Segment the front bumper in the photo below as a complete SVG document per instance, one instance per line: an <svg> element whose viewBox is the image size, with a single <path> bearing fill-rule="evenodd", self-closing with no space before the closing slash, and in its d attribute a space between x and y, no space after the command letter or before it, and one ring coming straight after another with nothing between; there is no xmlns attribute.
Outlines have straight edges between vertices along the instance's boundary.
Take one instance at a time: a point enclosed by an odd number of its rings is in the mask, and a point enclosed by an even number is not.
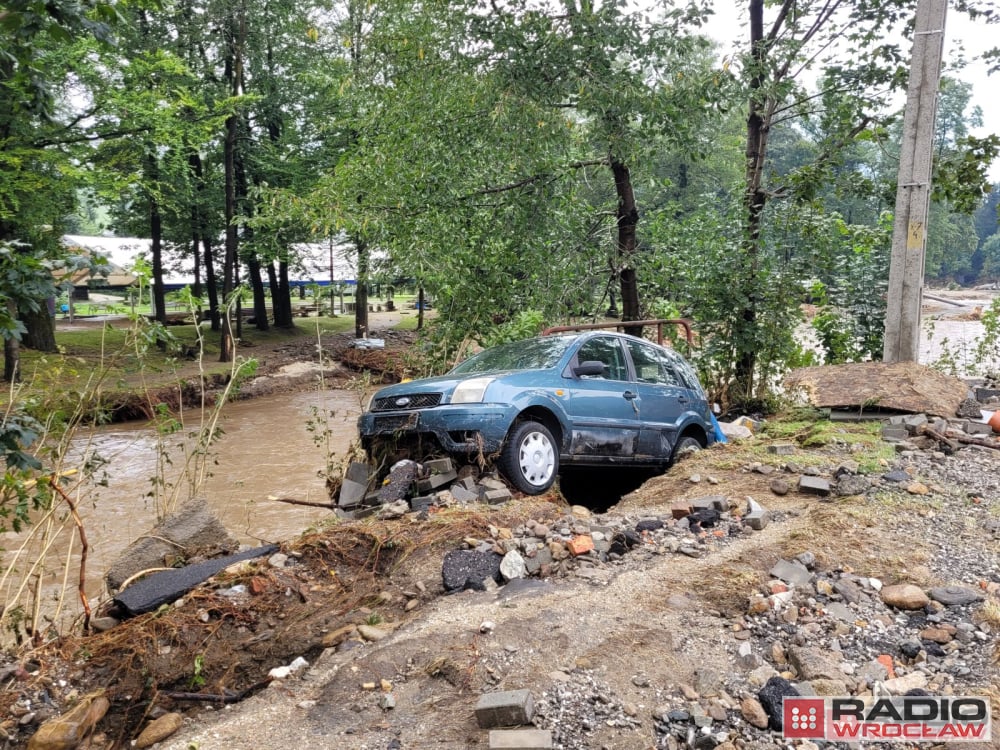
<svg viewBox="0 0 1000 750"><path fill-rule="evenodd" d="M516 408L497 404L484 404L478 405L463 404L440 406L423 410L367 412L359 416L358 427L362 443L366 448L379 441L433 437L446 452L455 454L468 455L479 453L489 454L498 452L517 413Z"/></svg>

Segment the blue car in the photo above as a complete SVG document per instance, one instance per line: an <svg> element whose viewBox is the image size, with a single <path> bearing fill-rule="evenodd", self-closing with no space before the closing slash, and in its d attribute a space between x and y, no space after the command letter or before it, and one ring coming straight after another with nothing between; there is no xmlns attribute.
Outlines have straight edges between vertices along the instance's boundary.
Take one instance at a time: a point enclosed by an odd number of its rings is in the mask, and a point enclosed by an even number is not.
<svg viewBox="0 0 1000 750"><path fill-rule="evenodd" d="M362 446L370 453L382 449L425 456L442 452L463 460L495 460L500 471L520 492L541 494L553 485L562 466L667 467L681 451L706 447L715 441L709 404L692 367L677 353L644 339L608 331L589 332L546 336L496 346L474 355L445 375L396 384L377 391L358 421Z"/></svg>

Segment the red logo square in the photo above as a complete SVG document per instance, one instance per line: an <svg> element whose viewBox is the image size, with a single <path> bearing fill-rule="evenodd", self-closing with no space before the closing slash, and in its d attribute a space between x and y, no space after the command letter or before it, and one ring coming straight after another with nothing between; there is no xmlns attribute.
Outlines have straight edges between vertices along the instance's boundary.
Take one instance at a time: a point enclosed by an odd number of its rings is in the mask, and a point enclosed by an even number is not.
<svg viewBox="0 0 1000 750"><path fill-rule="evenodd" d="M826 722L825 701L821 698L810 698L784 697L783 702L783 736L787 738L816 739L825 738L825 728Z"/></svg>

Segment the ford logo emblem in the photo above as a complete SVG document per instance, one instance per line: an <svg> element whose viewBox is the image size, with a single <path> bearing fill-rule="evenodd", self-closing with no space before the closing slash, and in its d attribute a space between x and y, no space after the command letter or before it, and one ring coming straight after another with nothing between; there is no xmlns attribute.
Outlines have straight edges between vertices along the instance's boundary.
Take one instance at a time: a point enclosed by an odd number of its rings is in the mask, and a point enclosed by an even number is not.
<svg viewBox="0 0 1000 750"><path fill-rule="evenodd" d="M396 399L395 401L395 405L401 407L405 407L409 405L412 400L408 397L404 396Z"/></svg>

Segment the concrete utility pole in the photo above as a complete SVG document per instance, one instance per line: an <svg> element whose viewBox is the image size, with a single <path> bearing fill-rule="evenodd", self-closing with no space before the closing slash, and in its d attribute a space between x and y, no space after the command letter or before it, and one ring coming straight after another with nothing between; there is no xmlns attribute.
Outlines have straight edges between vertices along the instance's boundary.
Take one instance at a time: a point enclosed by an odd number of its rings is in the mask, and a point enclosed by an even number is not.
<svg viewBox="0 0 1000 750"><path fill-rule="evenodd" d="M885 362L918 361L922 291L924 275L928 209L931 189L933 136L941 65L947 0L918 0L913 47L903 126L891 255L883 358Z"/></svg>

